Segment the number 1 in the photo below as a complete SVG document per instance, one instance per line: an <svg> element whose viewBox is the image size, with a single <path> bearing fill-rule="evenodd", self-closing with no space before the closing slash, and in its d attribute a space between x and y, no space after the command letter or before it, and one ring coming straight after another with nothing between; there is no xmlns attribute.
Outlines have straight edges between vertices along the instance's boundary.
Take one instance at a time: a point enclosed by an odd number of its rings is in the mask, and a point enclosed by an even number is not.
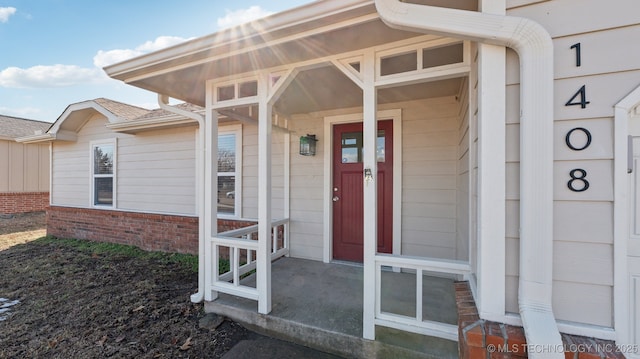
<svg viewBox="0 0 640 359"><path fill-rule="evenodd" d="M571 49L575 49L576 51L576 67L580 67L581 65L581 43L576 43L569 48Z"/></svg>

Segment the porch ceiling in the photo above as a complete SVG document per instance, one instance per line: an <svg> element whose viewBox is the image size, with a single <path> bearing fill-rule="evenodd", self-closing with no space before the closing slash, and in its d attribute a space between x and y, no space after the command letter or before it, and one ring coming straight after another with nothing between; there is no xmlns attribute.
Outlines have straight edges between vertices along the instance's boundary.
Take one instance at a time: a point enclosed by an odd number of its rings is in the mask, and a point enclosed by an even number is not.
<svg viewBox="0 0 640 359"><path fill-rule="evenodd" d="M230 56L213 59L209 61L184 68L161 73L157 75L134 80L127 83L152 91L165 94L175 98L201 106L205 106L205 86L204 82L208 79L227 78L236 74L250 73L257 70L276 67L362 49L386 43L423 35L421 34L390 29L380 19L370 21L325 32L312 34L303 38L244 52ZM245 43L240 46L250 47L255 44ZM194 62L198 60L199 55L192 55ZM237 51L234 45L228 52Z"/></svg>
<svg viewBox="0 0 640 359"><path fill-rule="evenodd" d="M333 66L328 66L300 72L289 86L275 105L278 112L288 115L362 106L362 92L360 88ZM381 104L429 98L458 95L462 84L462 78L454 78L445 80L382 89L378 91L378 103Z"/></svg>

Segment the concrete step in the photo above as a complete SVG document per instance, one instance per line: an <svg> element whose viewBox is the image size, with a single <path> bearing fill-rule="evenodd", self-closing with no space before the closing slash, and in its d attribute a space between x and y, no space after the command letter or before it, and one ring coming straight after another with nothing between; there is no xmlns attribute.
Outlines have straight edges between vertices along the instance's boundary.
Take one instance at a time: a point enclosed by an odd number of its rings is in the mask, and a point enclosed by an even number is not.
<svg viewBox="0 0 640 359"><path fill-rule="evenodd" d="M360 337L330 330L271 315L260 314L253 310L249 310L228 304L223 301L205 302L205 308L207 312L225 316L258 333L300 345L347 358L431 358L436 359L457 358L457 343L438 338L429 337L388 328L377 327L377 340L373 341L364 339Z"/></svg>

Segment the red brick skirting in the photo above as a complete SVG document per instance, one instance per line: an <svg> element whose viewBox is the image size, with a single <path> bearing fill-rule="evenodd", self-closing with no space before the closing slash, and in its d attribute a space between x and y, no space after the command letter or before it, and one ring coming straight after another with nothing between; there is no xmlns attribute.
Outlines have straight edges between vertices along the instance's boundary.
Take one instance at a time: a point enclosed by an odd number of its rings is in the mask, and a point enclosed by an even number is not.
<svg viewBox="0 0 640 359"><path fill-rule="evenodd" d="M121 244L132 245L145 250L196 254L198 250L198 218L185 216L142 213L108 210L77 208L52 206L47 209L47 235L63 238L83 239ZM219 232L255 224L254 222L227 220L221 220Z"/></svg>
<svg viewBox="0 0 640 359"><path fill-rule="evenodd" d="M457 282L455 285L458 314L459 340L459 348L460 358L467 359L507 359L528 358L528 349L523 328L484 320L480 319L468 282ZM616 351L615 342L572 335L562 334L566 359L599 359L603 358L624 359L624 355Z"/></svg>
<svg viewBox="0 0 640 359"><path fill-rule="evenodd" d="M8 193L0 193L0 214L12 214L44 211L49 204L49 192L10 192Z"/></svg>

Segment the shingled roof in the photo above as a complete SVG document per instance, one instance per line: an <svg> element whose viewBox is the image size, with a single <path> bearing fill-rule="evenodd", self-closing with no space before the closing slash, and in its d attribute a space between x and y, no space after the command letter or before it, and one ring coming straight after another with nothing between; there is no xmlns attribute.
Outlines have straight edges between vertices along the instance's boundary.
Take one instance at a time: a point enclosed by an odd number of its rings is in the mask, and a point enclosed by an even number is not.
<svg viewBox="0 0 640 359"><path fill-rule="evenodd" d="M99 98L92 100L118 117L127 120L131 120L145 115L150 112L150 110L143 108L108 99L104 98Z"/></svg>
<svg viewBox="0 0 640 359"><path fill-rule="evenodd" d="M157 108L159 109L150 110L145 114L135 119L138 120L156 118L171 116L177 116L176 114L163 109ZM204 108L193 104L187 103L181 103L172 107L193 112L200 112L204 111Z"/></svg>
<svg viewBox="0 0 640 359"><path fill-rule="evenodd" d="M46 132L51 125L51 123L27 119L8 116L0 115L0 138L8 138L13 139L25 136L34 135L38 131Z"/></svg>

